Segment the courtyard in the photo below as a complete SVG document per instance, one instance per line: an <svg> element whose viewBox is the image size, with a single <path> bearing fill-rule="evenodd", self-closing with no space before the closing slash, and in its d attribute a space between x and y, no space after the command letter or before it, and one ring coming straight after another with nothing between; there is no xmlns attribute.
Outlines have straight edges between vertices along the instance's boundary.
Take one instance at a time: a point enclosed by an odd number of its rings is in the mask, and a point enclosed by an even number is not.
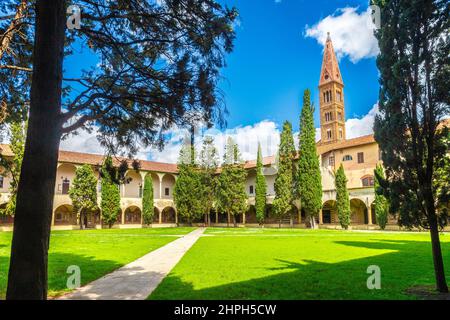
<svg viewBox="0 0 450 320"><path fill-rule="evenodd" d="M429 234L413 232L384 232L245 228L208 228L148 298L153 300L168 299L192 299L196 300L219 299L416 299L405 292L409 289L416 286L434 285L434 277ZM194 230L194 228L156 228L152 229L126 229L74 231L53 231L49 256L49 295L54 297L66 293L67 266L78 265L82 271L81 286L105 275L146 254L164 246ZM0 297L4 299L5 293L11 236L11 232L1 232L0 237ZM379 266L381 271L381 290L371 290L367 289L367 268L372 265ZM448 279L450 280L449 264L450 258L450 234L441 234L442 248Z"/></svg>

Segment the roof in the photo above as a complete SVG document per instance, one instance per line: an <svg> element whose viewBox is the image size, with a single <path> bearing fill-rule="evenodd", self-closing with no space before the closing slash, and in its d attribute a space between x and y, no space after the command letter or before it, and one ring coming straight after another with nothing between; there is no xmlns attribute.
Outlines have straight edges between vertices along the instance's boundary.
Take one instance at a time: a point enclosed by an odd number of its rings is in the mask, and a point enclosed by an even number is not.
<svg viewBox="0 0 450 320"><path fill-rule="evenodd" d="M337 142L329 144L318 143L317 146L317 153L319 154L323 154L334 150L338 150L353 147L367 144L376 143L375 139L373 134L369 135L367 135L355 138Z"/></svg>
<svg viewBox="0 0 450 320"><path fill-rule="evenodd" d="M103 155L84 153L68 151L60 150L59 153L58 161L64 163L81 164L100 165L103 163L104 157ZM145 160L137 160L140 164L140 170L146 171L150 171L166 173L177 173L178 171L177 165L175 164L156 162ZM6 156L13 156L12 152L9 145L0 144L0 153ZM127 160L131 164L132 160L119 157L113 158L113 164L118 165L120 161Z"/></svg>
<svg viewBox="0 0 450 320"><path fill-rule="evenodd" d="M322 64L321 73L319 82L319 86L332 82L337 82L343 85L343 81L341 75L341 74L333 46L329 33L328 32L328 37L325 45Z"/></svg>

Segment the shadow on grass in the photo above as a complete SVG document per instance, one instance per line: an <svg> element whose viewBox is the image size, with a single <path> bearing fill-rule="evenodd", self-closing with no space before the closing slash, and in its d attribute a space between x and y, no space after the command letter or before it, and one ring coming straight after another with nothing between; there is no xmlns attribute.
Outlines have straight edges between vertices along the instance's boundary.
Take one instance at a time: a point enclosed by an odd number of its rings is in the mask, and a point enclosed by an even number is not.
<svg viewBox="0 0 450 320"><path fill-rule="evenodd" d="M174 274L169 275L150 297L152 299L244 299L296 299L414 299L415 297L406 293L407 289L414 286L434 283L434 272L431 254L431 243L423 241L415 241L375 240L369 242L347 241L339 241L333 242L350 248L355 247L368 249L389 250L392 252L377 253L373 251L367 252L371 256L333 263L309 260L289 261L273 258L282 266L266 269L280 272L274 275L200 289L193 288L193 284L184 281ZM381 290L368 290L367 285L367 280L369 276L366 269L373 264L381 268ZM450 243L442 243L442 249L447 269L447 277L450 281ZM247 266L237 261L235 270L236 274ZM201 282L196 285L201 287Z"/></svg>
<svg viewBox="0 0 450 320"><path fill-rule="evenodd" d="M48 287L49 296L55 296L70 291L67 287L67 279L71 274L67 273L67 267L74 265L79 267L81 272L81 284L82 286L108 273L109 273L122 266L124 264L111 260L102 260L90 256L64 253L56 252L52 252L49 256ZM9 257L0 256L0 299L4 299L6 294L7 280L9 265Z"/></svg>

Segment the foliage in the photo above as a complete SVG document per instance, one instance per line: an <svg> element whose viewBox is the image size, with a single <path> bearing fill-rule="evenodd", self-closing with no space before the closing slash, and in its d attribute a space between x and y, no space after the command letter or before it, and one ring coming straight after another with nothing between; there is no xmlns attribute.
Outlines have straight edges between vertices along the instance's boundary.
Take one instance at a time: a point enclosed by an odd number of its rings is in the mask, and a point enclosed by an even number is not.
<svg viewBox="0 0 450 320"><path fill-rule="evenodd" d="M448 292L438 230L448 223L447 211L437 203L439 179L435 174L444 163L440 161L450 148L442 142L446 132L439 127L442 119L450 114L450 37L447 36L450 25L450 13L448 1L436 0L432 1L378 0L373 2L381 7L382 26L376 33L380 50L377 62L380 74L380 84L379 111L374 124L375 138L381 149L386 179L380 183L390 204L390 212L398 214L399 224L408 228L417 227L430 230L432 248L437 287L440 292Z"/></svg>
<svg viewBox="0 0 450 320"><path fill-rule="evenodd" d="M256 170L256 176L255 199L255 204L256 218L259 224L263 224L264 222L266 207L266 203L267 185L265 177L263 171L263 161L261 147L260 143L258 143L257 165Z"/></svg>
<svg viewBox="0 0 450 320"><path fill-rule="evenodd" d="M120 194L119 185L117 182L119 171L113 171L114 166L113 163L112 158L109 154L105 159L103 165L101 169L101 211L102 219L103 223L108 225L110 229L113 225L120 217L121 208L120 207Z"/></svg>
<svg viewBox="0 0 450 320"><path fill-rule="evenodd" d="M143 222L145 225L149 225L153 223L154 207L153 182L151 173L148 173L145 177L144 181L144 185L142 198L143 218Z"/></svg>
<svg viewBox="0 0 450 320"><path fill-rule="evenodd" d="M69 191L69 195L71 199L74 211L77 215L79 219L80 228L83 228L83 219L89 212L93 212L98 209L97 202L97 179L91 166L87 164L77 168L75 173L75 177Z"/></svg>
<svg viewBox="0 0 450 320"><path fill-rule="evenodd" d="M342 167L342 163L335 174L336 199L336 204L337 212L340 224L343 229L347 230L350 224L351 220L351 214L349 194L347 188L347 180L343 166Z"/></svg>
<svg viewBox="0 0 450 320"><path fill-rule="evenodd" d="M232 216L234 221L236 227L236 221L235 216L247 212L247 199L248 197L245 188L245 182L247 174L240 158L238 146L231 137L229 137L225 148L224 157L224 161L218 181L217 202L217 208L219 211L226 212L228 216L228 224L230 216Z"/></svg>
<svg viewBox="0 0 450 320"><path fill-rule="evenodd" d="M199 195L202 189L199 171L192 159L195 159L194 148L191 144L186 141L180 151L178 166L178 177L175 183L174 192L174 201L177 209L178 215L186 220L188 224L192 224L193 220L199 217L201 217L204 212L202 207L201 198L195 195Z"/></svg>
<svg viewBox="0 0 450 320"><path fill-rule="evenodd" d="M27 126L26 120L24 121L13 121L9 124L10 132L10 147L13 155L11 160L11 158L0 155L0 165L3 169L2 175L11 178L9 190L10 197L5 209L0 211L0 214L14 215L16 206L16 199L20 175L24 152Z"/></svg>
<svg viewBox="0 0 450 320"><path fill-rule="evenodd" d="M303 105L300 122L299 147L299 156L296 186L297 191L301 202L301 206L304 210L306 215L310 220L312 229L315 227L315 217L317 217L322 206L322 185L319 158L317 154L315 138L314 115L314 107L311 103L309 90L305 90L303 98Z"/></svg>
<svg viewBox="0 0 450 320"><path fill-rule="evenodd" d="M374 171L374 175L375 179L374 183L375 199L374 204L377 224L379 225L382 230L384 230L386 226L388 220L389 208L389 204L380 187L380 180L385 179L383 167L381 165L377 165L376 169Z"/></svg>
<svg viewBox="0 0 450 320"><path fill-rule="evenodd" d="M212 209L214 205L216 197L218 180L217 171L219 162L218 157L218 151L214 145L214 141L212 137L204 137L202 149L199 155L200 192L198 195L200 199L200 205L204 214L205 214L208 225L209 223L209 216Z"/></svg>
<svg viewBox="0 0 450 320"><path fill-rule="evenodd" d="M277 160L278 172L276 177L274 186L275 192L275 198L273 201L273 214L281 220L292 208L293 196L293 175L295 148L291 125L287 120L283 125L283 129L280 138L280 143L277 156Z"/></svg>

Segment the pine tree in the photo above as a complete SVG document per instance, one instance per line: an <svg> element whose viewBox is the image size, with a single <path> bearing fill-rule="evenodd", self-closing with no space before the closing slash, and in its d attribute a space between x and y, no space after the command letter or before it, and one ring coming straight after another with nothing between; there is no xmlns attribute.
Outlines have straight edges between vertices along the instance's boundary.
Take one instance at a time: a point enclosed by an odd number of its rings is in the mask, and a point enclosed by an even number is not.
<svg viewBox="0 0 450 320"><path fill-rule="evenodd" d="M301 206L310 222L312 228L316 228L316 219L322 206L322 185L319 158L316 150L315 133L314 120L313 116L314 112L314 106L310 103L310 90L305 90L303 100L303 105L300 122L299 149L299 156L296 186L299 196L301 202Z"/></svg>
<svg viewBox="0 0 450 320"><path fill-rule="evenodd" d="M75 177L73 181L72 185L69 191L69 195L72 201L74 213L76 213L79 220L80 229L83 229L85 227L84 223L84 219L88 213L98 210L97 201L97 179L94 174L93 170L91 166L87 164L77 168L75 173Z"/></svg>
<svg viewBox="0 0 450 320"><path fill-rule="evenodd" d="M430 230L432 252L437 290L442 293L448 292L441 247L439 230L448 224L447 211L438 205L439 195L436 186L436 173L442 164L440 161L448 151L448 146L441 144L446 131L440 129L440 121L450 113L450 62L449 58L450 46L450 39L448 35L450 16L448 1L435 0L431 1L373 0L374 4L381 7L382 26L376 31L380 52L377 60L380 76L379 112L374 123L375 138L381 150L386 179L380 182L388 199L390 207L389 211L399 215L398 224L409 228L418 227Z"/></svg>
<svg viewBox="0 0 450 320"><path fill-rule="evenodd" d="M263 161L262 157L261 146L258 142L257 166L256 178L255 199L255 205L256 217L259 224L262 225L264 224L265 213L266 207L266 202L267 186L265 178L263 171Z"/></svg>
<svg viewBox="0 0 450 320"><path fill-rule="evenodd" d="M194 219L201 217L204 214L200 197L198 196L202 189L201 184L199 171L197 165L191 160L195 159L195 150L193 145L192 145L186 140L180 152L178 164L178 177L175 183L174 192L174 201L177 209L178 215L186 220L189 225L191 225Z"/></svg>
<svg viewBox="0 0 450 320"><path fill-rule="evenodd" d="M275 192L275 198L273 202L273 214L279 218L279 224L281 228L281 219L292 209L293 195L293 175L295 148L291 125L287 120L283 126L280 138L280 143L278 151L277 159L278 173L276 177L274 186Z"/></svg>
<svg viewBox="0 0 450 320"><path fill-rule="evenodd" d="M218 181L217 204L217 209L227 213L227 224L229 225L231 216L233 219L234 226L236 227L236 215L242 214L247 211L247 194L245 188L245 184L247 173L240 158L238 146L235 143L231 137L229 137L225 148L224 157L224 161Z"/></svg>
<svg viewBox="0 0 450 320"><path fill-rule="evenodd" d="M201 121L208 124L224 119L220 93L217 86L221 68L225 65L226 53L232 52L235 35L233 26L238 10L228 8L215 1L188 1L168 0L156 2L136 0L120 1L81 0L76 3L83 8L81 29L67 31L67 1L37 0L28 2L30 8L17 25L20 32L15 32L6 55L1 60L7 65L16 56L32 58L32 63L23 60L24 64L0 70L1 89L14 88L17 95L6 94L9 112L12 105L25 101L30 101L27 139L18 191L11 259L8 277L7 299L45 299L47 295L47 261L54 188L60 140L63 136L82 128L99 127L99 140L111 151L127 149L133 154L141 144L163 146L166 136L162 132L175 124L184 123L193 109L201 115ZM86 66L86 72L79 70L77 79L67 79L63 74L63 64L66 56L80 50L71 50L74 43L86 49L101 62L93 66ZM16 0L2 0L0 6L2 13L0 31L16 16L10 13ZM24 82L31 85L15 86ZM9 91L0 89L0 95ZM33 278L33 285L27 280Z"/></svg>
<svg viewBox="0 0 450 320"><path fill-rule="evenodd" d="M383 167L381 165L377 165L376 169L374 171L374 175L375 179L374 183L375 199L374 203L376 218L377 223L383 231L385 229L388 219L389 204L381 189L380 188L380 181L385 179Z"/></svg>
<svg viewBox="0 0 450 320"><path fill-rule="evenodd" d="M217 189L217 171L219 162L217 149L214 145L214 141L212 137L204 137L202 150L199 155L199 163L200 185L201 192L197 195L201 198L200 203L205 216L205 224L210 225L210 212L214 205Z"/></svg>
<svg viewBox="0 0 450 320"><path fill-rule="evenodd" d="M153 183L153 181L151 173L147 173L145 177L144 182L144 186L142 199L143 217L143 223L146 225L150 225L153 223L154 207Z"/></svg>
<svg viewBox="0 0 450 320"><path fill-rule="evenodd" d="M347 188L347 180L343 166L342 167L342 163L335 174L336 201L337 212L340 225L343 229L347 230L350 224L351 220L351 213L349 195Z"/></svg>
<svg viewBox="0 0 450 320"><path fill-rule="evenodd" d="M111 156L107 156L101 169L101 211L102 219L103 223L108 225L110 229L118 219L121 211L120 204L120 193L119 186L117 182L118 177L113 175L117 175L117 171L114 170L113 164Z"/></svg>

